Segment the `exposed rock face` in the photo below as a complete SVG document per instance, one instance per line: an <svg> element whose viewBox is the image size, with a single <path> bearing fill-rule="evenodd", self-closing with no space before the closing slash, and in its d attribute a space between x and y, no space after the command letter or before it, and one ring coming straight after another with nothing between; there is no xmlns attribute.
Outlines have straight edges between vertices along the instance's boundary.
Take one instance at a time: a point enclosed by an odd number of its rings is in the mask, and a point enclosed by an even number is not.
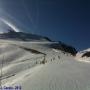
<svg viewBox="0 0 90 90"><path fill-rule="evenodd" d="M77 52L77 50L73 47L65 44L61 42L57 43L55 43L48 46L55 49L61 50L65 52L70 53L75 56Z"/></svg>
<svg viewBox="0 0 90 90"><path fill-rule="evenodd" d="M87 52L83 54L82 57L90 57L90 52Z"/></svg>

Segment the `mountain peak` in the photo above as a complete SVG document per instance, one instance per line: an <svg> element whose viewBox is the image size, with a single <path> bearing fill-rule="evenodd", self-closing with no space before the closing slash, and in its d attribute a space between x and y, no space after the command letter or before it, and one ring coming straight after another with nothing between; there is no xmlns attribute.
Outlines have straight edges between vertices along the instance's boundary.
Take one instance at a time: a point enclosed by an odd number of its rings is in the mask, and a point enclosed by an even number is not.
<svg viewBox="0 0 90 90"><path fill-rule="evenodd" d="M22 32L18 32L14 31L12 28L5 30L8 31L0 34L0 39L6 39L11 40L15 40L28 41L52 41L47 37L42 36L35 34L28 33Z"/></svg>

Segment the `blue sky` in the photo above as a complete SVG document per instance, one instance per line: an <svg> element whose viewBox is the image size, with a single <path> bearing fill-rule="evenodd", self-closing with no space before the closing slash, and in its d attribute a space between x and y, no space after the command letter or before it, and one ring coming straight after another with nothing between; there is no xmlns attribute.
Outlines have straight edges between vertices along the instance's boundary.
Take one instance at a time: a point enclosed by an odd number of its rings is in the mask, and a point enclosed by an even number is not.
<svg viewBox="0 0 90 90"><path fill-rule="evenodd" d="M22 30L27 32L31 32L37 34L47 36L52 39L58 41L62 41L66 43L76 47L76 48L80 50L85 49L90 47L90 1L88 0L0 0L0 17L2 17L6 18L12 23Z"/></svg>

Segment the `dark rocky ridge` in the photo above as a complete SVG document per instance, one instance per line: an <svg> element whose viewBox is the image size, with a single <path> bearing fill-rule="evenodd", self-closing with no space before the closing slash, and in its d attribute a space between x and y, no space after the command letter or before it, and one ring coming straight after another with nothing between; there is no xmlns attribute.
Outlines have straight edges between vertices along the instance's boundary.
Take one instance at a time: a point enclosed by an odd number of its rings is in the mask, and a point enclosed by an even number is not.
<svg viewBox="0 0 90 90"><path fill-rule="evenodd" d="M75 48L69 45L65 44L61 42L57 43L54 43L50 45L49 46L49 47L63 51L71 54L74 56L76 55L77 51Z"/></svg>
<svg viewBox="0 0 90 90"><path fill-rule="evenodd" d="M83 54L82 57L90 57L90 52L87 52Z"/></svg>
<svg viewBox="0 0 90 90"><path fill-rule="evenodd" d="M28 41L36 40L47 41L51 41L48 37L44 37L39 35L29 33L21 32L16 32L13 30L8 30L8 32L1 34L0 35L0 39L6 39L15 40Z"/></svg>

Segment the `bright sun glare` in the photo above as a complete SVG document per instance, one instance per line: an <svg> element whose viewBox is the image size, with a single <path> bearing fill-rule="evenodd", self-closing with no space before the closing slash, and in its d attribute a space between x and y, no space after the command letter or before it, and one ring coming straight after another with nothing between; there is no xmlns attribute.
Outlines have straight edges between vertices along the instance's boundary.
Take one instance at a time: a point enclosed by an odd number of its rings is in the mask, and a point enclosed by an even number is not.
<svg viewBox="0 0 90 90"><path fill-rule="evenodd" d="M6 31L11 28L13 31L18 32L19 32L19 28L18 30L13 24L6 20L2 18L0 18L0 33L2 33Z"/></svg>

